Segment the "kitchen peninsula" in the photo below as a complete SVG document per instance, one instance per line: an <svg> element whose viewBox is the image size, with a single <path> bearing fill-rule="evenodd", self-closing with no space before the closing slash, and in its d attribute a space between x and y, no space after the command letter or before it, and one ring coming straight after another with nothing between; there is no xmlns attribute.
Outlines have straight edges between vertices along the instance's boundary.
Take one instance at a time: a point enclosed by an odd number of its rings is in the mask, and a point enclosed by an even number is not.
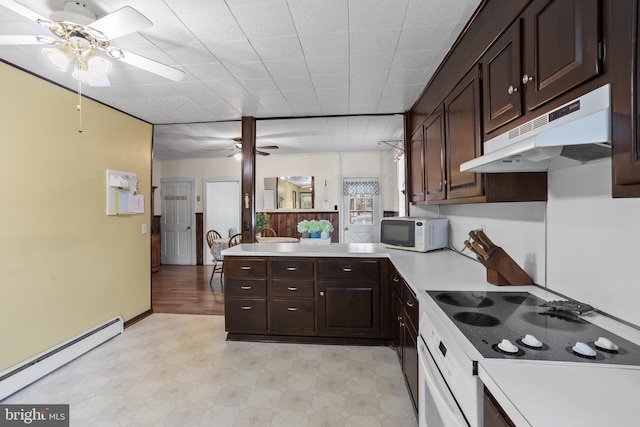
<svg viewBox="0 0 640 427"><path fill-rule="evenodd" d="M640 408L628 401L640 393L640 370L638 366L617 366L606 364L519 360L515 357L499 358L484 357L462 333L456 323L443 312L427 291L472 291L477 294L488 294L494 292L528 292L548 301L562 298L546 289L536 286L494 286L485 282L485 268L474 260L447 249L430 252L425 254L389 249L377 244L334 244L327 246L305 246L291 244L244 244L225 250L225 296L229 339L251 339L335 342L390 343L393 337L391 298L396 283L395 274L412 290L420 307L421 324L426 312L448 338L453 338L455 343L476 367L476 372L468 374L480 379L487 392L483 396L485 425L491 425L487 418L492 410L486 405L489 392L508 417L517 425L545 426L550 425L632 425L640 416ZM640 343L640 330L593 311L581 317L632 342L636 348ZM423 399L422 390L412 398ZM411 390L411 379L407 377L407 384ZM520 383L520 378L526 379L526 384Z"/></svg>

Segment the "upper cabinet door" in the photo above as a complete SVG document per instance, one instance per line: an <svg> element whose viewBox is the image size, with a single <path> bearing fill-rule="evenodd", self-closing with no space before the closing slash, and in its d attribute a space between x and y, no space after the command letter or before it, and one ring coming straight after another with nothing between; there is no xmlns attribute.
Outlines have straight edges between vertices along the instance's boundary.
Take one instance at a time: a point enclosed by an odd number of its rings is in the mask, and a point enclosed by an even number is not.
<svg viewBox="0 0 640 427"><path fill-rule="evenodd" d="M424 173L425 169L424 160L424 155L423 126L419 126L417 130L412 134L410 149L410 165L411 169L410 174L411 179L410 183L411 197L411 202L420 202L425 200L425 190Z"/></svg>
<svg viewBox="0 0 640 427"><path fill-rule="evenodd" d="M579 85L600 73L602 69L599 51L601 21L600 16L599 0L537 0L525 11L525 61L522 78L527 108L531 110Z"/></svg>
<svg viewBox="0 0 640 427"><path fill-rule="evenodd" d="M483 74L484 120L484 131L487 133L521 116L522 112L521 77L521 22L519 18L492 46L483 56L481 60Z"/></svg>
<svg viewBox="0 0 640 427"><path fill-rule="evenodd" d="M446 199L445 156L445 132L443 108L439 107L431 115L427 120L424 127L425 161L426 168L425 173L425 182L426 200L430 202Z"/></svg>
<svg viewBox="0 0 640 427"><path fill-rule="evenodd" d="M447 198L452 199L479 196L483 195L483 184L482 180L483 174L470 172L460 172L460 164L482 155L481 115L480 84L477 67L474 67L461 81L445 101L447 172L448 177L447 186Z"/></svg>
<svg viewBox="0 0 640 427"><path fill-rule="evenodd" d="M625 44L620 42L610 50L616 69L631 70L632 86L630 91L626 85L626 78L629 74L623 75L623 80L614 80L612 86L614 111L613 132L614 136L612 169L613 175L613 197L640 197L640 0L633 0L633 11L620 6L614 10L614 18L617 23L613 37L624 39L625 35L630 34L630 40ZM629 54L631 58L628 66L626 62ZM627 24L627 18L630 14L631 18Z"/></svg>

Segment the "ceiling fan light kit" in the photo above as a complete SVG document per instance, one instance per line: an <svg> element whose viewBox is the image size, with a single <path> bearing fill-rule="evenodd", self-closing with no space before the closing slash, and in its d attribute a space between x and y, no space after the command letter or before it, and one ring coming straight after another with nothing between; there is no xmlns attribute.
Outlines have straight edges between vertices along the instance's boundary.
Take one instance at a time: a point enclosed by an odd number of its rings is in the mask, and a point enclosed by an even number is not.
<svg viewBox="0 0 640 427"><path fill-rule="evenodd" d="M71 63L75 63L71 74L77 81L90 82L103 78L112 71L112 64L98 52L102 51L111 58L129 64L174 81L180 81L185 76L183 71L153 60L148 59L111 45L111 40L149 27L154 24L138 11L129 6L125 6L98 19L95 13L84 3L72 1L65 2L63 10L50 12L48 20L36 12L12 0L0 0L0 5L48 29L55 38L38 35L32 36L0 36L0 44L36 44L40 43L48 45L42 49L42 55L51 66L62 72L68 72ZM95 86L108 86L105 80Z"/></svg>

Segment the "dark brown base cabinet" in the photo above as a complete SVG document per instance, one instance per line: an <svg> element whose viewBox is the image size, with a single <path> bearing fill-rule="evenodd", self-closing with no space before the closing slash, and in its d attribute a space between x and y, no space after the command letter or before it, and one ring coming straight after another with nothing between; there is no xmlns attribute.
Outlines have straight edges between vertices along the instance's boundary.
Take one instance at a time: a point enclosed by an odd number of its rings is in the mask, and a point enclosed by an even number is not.
<svg viewBox="0 0 640 427"><path fill-rule="evenodd" d="M357 259L320 259L318 263L319 269L318 277L319 281L318 320L319 334L326 336L354 336L379 337L381 324L380 307L381 281L381 261L377 260Z"/></svg>
<svg viewBox="0 0 640 427"><path fill-rule="evenodd" d="M393 323L392 338L402 369L404 377L416 414L418 409L418 387L419 381L418 376L417 329L419 318L419 305L416 297L408 286L396 271L391 272L391 279L393 286L393 300L392 317Z"/></svg>
<svg viewBox="0 0 640 427"><path fill-rule="evenodd" d="M388 321L390 307L389 298L382 298L388 288L383 278L388 264L387 260L362 258L226 257L224 269L225 287L225 323L229 339L274 339L280 337L290 341L308 341L314 338L358 339L363 338L388 342L388 327L383 323Z"/></svg>
<svg viewBox="0 0 640 427"><path fill-rule="evenodd" d="M515 427L515 425L489 391L485 387L484 391L483 408L483 423L484 427Z"/></svg>

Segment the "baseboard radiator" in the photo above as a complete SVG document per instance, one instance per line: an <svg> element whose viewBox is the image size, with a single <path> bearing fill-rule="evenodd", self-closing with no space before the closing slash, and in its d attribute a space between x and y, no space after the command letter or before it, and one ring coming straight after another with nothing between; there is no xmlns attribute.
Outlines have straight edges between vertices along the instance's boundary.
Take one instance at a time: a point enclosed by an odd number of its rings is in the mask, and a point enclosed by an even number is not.
<svg viewBox="0 0 640 427"><path fill-rule="evenodd" d="M5 370L0 373L0 401L69 362L117 335L122 334L124 323L122 317L118 316L49 349Z"/></svg>

